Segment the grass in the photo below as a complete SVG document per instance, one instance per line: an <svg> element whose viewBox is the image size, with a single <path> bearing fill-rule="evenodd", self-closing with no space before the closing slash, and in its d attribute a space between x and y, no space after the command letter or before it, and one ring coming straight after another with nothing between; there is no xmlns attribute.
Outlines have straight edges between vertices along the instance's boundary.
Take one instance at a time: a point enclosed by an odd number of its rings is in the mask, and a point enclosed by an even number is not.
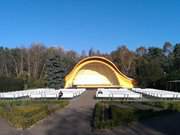
<svg viewBox="0 0 180 135"><path fill-rule="evenodd" d="M24 129L29 127L38 121L46 117L57 110L58 109L65 107L68 103L68 101L50 100L0 100L0 116L3 118L7 119L10 124L17 128L20 128Z"/></svg>
<svg viewBox="0 0 180 135"><path fill-rule="evenodd" d="M180 112L180 102L164 101L160 102L101 102L97 103L94 110L93 121L93 127L96 129L112 128L121 125L128 125L135 121L139 121L149 119L153 117L156 117L169 114L173 112Z"/></svg>
<svg viewBox="0 0 180 135"><path fill-rule="evenodd" d="M180 112L180 102L178 101L173 101L175 102L171 101L162 101L160 102L144 102L143 104L149 105L152 106L161 108L166 110L170 110L178 112Z"/></svg>

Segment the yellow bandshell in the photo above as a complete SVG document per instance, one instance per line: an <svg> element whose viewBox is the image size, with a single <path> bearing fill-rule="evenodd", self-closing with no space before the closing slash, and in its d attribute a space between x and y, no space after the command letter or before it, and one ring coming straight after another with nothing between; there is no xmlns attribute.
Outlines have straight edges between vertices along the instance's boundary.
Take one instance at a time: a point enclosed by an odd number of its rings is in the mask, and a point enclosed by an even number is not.
<svg viewBox="0 0 180 135"><path fill-rule="evenodd" d="M129 78L121 72L119 70L115 65L115 64L111 62L111 61L104 57L96 56L90 56L92 57L87 57L79 61L69 73L65 77L65 88L77 87L88 88L107 88L118 87L129 88L133 88L135 84L135 80Z"/></svg>

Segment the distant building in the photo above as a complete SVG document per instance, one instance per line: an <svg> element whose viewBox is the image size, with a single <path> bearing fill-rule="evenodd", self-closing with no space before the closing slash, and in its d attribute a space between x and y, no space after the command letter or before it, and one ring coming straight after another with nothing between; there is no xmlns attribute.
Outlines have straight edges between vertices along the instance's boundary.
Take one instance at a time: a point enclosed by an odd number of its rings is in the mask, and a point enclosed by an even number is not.
<svg viewBox="0 0 180 135"><path fill-rule="evenodd" d="M91 56L93 57L88 57L83 59L77 63L67 76L65 78L65 88L69 88L74 87L81 88L117 88L121 87L126 88L133 88L135 84L135 80L129 78L121 72L118 69L111 61L106 58L98 56Z"/></svg>

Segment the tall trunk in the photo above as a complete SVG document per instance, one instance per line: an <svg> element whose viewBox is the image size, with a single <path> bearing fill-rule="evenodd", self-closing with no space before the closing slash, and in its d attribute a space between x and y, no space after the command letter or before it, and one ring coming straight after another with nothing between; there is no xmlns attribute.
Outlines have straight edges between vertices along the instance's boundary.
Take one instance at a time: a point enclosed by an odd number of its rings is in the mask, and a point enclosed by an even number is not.
<svg viewBox="0 0 180 135"><path fill-rule="evenodd" d="M14 70L15 68L16 77L20 76L19 75L18 64L16 60L13 55L10 54L11 57L13 61L15 67Z"/></svg>
<svg viewBox="0 0 180 135"><path fill-rule="evenodd" d="M22 58L24 58L23 54L23 50L21 50L21 54L20 63L20 74L22 75L24 71L24 59Z"/></svg>
<svg viewBox="0 0 180 135"><path fill-rule="evenodd" d="M45 70L46 65L45 62L41 71L39 79L42 79L44 74L44 70Z"/></svg>
<svg viewBox="0 0 180 135"><path fill-rule="evenodd" d="M28 69L27 67L28 73L28 79L32 78L31 77L31 64L30 53L28 49L27 54L27 63Z"/></svg>

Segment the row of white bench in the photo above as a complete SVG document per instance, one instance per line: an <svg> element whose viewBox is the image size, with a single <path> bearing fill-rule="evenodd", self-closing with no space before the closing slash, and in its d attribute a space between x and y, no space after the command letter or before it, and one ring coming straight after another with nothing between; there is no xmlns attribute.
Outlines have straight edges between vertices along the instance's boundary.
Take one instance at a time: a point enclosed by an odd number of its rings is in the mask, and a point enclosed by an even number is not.
<svg viewBox="0 0 180 135"><path fill-rule="evenodd" d="M96 97L99 98L127 98L125 99L130 98L135 99L142 98L142 94L136 93L130 90L122 88L123 89L98 89L96 92Z"/></svg>
<svg viewBox="0 0 180 135"><path fill-rule="evenodd" d="M174 99L179 99L180 97L180 93L178 92L169 91L156 89L148 88L143 89L139 88L133 88L132 90L135 92L144 94L150 96L158 98Z"/></svg>
<svg viewBox="0 0 180 135"><path fill-rule="evenodd" d="M99 98L127 98L125 99L131 98L135 99L142 98L142 94L143 94L154 97L160 98L179 99L180 99L180 93L178 92L174 92L170 91L160 90L148 88L144 89L138 88L132 88L132 90L124 89L126 88L116 89L105 89L101 88L96 91L96 97ZM61 89L57 90L48 88L42 88L38 89L32 89L19 91L7 92L1 92L0 94L0 98L21 98L25 97L34 98L73 98L78 96L82 94L85 90L86 89Z"/></svg>
<svg viewBox="0 0 180 135"><path fill-rule="evenodd" d="M0 98L20 98L24 97L35 98L73 98L82 94L85 90L86 89L60 89L58 90L46 88L42 88L40 89L34 89L18 91L6 92L1 92L0 94Z"/></svg>

